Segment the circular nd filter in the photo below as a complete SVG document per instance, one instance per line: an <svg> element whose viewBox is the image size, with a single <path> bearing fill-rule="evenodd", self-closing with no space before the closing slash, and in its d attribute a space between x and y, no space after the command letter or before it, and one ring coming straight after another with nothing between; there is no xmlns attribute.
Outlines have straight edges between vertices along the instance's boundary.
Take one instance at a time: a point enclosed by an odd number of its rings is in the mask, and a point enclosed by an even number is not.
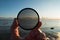
<svg viewBox="0 0 60 40"><path fill-rule="evenodd" d="M30 8L26 8L22 9L18 14L17 17L18 21L18 25L23 29L27 30L31 30L35 28L38 24L39 20L39 15L38 14L34 9Z"/></svg>

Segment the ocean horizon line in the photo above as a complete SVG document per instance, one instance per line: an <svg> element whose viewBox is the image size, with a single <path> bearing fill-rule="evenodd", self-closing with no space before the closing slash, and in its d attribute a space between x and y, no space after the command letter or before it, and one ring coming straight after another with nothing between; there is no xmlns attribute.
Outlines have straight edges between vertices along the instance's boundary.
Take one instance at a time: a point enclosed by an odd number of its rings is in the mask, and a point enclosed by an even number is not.
<svg viewBox="0 0 60 40"><path fill-rule="evenodd" d="M60 18L56 18L46 17L40 17L40 19L51 19L60 20ZM0 19L11 18L13 19L18 17L0 17Z"/></svg>

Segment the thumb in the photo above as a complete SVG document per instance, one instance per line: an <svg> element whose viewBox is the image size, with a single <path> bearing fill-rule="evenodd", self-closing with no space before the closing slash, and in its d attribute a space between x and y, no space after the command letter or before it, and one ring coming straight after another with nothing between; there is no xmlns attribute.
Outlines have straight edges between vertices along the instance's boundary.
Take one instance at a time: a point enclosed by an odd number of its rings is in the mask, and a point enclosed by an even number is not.
<svg viewBox="0 0 60 40"><path fill-rule="evenodd" d="M11 34L17 36L19 36L18 26L18 22L16 18L15 18L11 27Z"/></svg>
<svg viewBox="0 0 60 40"><path fill-rule="evenodd" d="M16 18L15 18L11 27L12 29L14 29L18 28L18 22ZM12 26L13 26L14 27L12 27Z"/></svg>

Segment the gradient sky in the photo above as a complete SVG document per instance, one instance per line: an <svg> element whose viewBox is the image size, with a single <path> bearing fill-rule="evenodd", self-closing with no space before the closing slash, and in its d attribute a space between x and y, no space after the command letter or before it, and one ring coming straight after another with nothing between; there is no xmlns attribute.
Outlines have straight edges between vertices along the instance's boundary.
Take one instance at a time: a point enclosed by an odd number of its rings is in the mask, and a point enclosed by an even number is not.
<svg viewBox="0 0 60 40"><path fill-rule="evenodd" d="M24 8L29 7L34 9L39 13L40 17L44 17L55 18L60 18L60 0L0 0L0 17L16 17L19 11Z"/></svg>

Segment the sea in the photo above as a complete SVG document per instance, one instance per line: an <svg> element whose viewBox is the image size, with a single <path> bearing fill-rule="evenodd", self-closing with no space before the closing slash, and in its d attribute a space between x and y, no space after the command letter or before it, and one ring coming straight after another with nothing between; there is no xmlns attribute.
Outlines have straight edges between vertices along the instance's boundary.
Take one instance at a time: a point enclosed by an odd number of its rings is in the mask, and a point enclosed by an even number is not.
<svg viewBox="0 0 60 40"><path fill-rule="evenodd" d="M42 22L42 26L40 28L42 31L43 32L46 34L48 40L60 40L60 19L41 19L40 21ZM12 24L14 19L12 18L0 18L0 30L8 30L8 32ZM23 36L23 31L22 34ZM0 31L0 33L1 33L1 32Z"/></svg>

